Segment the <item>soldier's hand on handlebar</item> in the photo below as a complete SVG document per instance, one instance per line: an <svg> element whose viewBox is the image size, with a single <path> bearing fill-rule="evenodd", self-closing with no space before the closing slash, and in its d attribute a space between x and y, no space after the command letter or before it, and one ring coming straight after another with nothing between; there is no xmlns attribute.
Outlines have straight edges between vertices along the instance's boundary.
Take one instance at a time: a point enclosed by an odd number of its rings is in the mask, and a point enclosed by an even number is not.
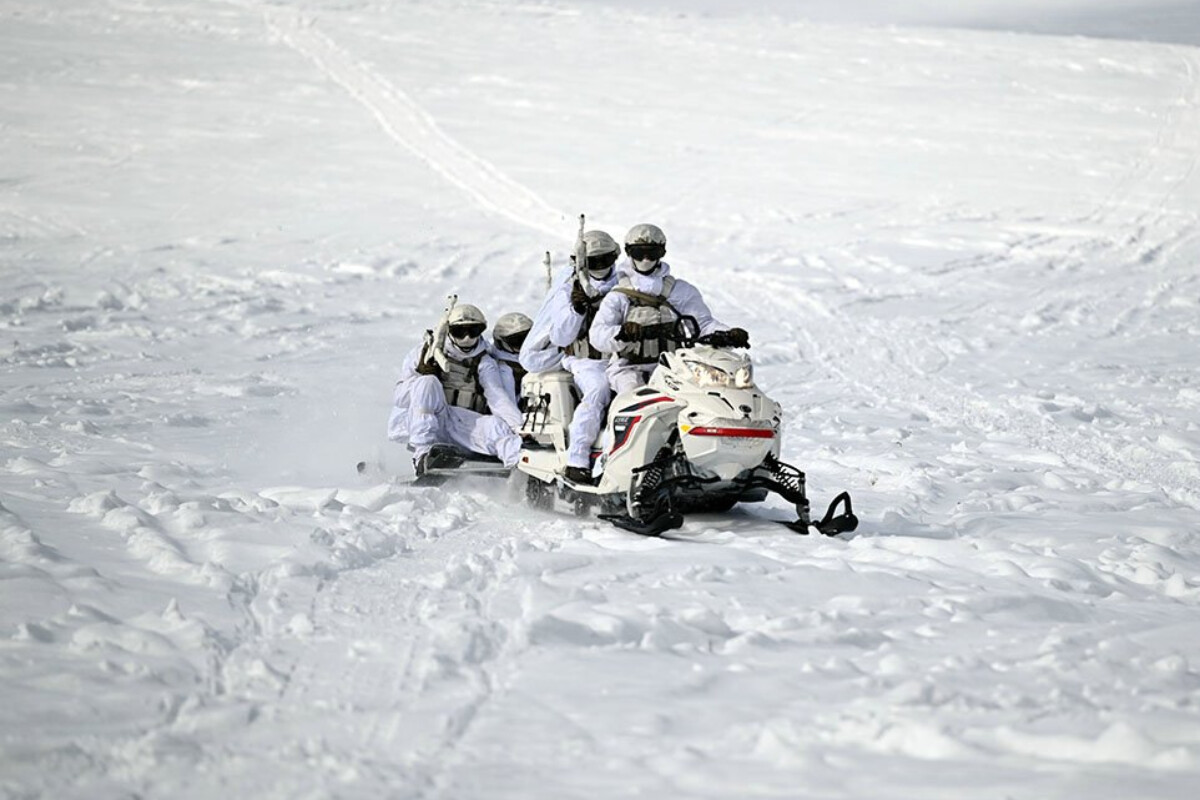
<svg viewBox="0 0 1200 800"><path fill-rule="evenodd" d="M732 329L721 331L715 331L705 337L710 345L716 347L726 347L749 348L749 340L747 331L740 328L732 328Z"/></svg>
<svg viewBox="0 0 1200 800"><path fill-rule="evenodd" d="M726 332L729 342L729 346L739 348L747 348L750 346L748 332L744 329L736 327L730 329Z"/></svg>

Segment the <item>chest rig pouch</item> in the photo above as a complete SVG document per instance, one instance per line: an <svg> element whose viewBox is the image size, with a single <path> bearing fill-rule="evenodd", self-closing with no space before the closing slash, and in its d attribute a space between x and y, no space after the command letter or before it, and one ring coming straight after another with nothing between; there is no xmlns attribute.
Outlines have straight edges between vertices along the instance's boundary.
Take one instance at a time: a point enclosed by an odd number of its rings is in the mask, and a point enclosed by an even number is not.
<svg viewBox="0 0 1200 800"><path fill-rule="evenodd" d="M625 343L619 353L632 364L649 364L656 363L660 354L676 349L679 345L675 332L676 323L681 316L668 300L676 282L673 275L663 278L662 293L658 295L645 293L634 289L628 277L623 277L613 290L629 297L630 306L625 315L625 321L638 323L641 327L643 339Z"/></svg>
<svg viewBox="0 0 1200 800"><path fill-rule="evenodd" d="M447 357L442 373L441 381L448 405L465 408L485 415L490 411L478 380L478 369L482 354L473 357L461 362Z"/></svg>

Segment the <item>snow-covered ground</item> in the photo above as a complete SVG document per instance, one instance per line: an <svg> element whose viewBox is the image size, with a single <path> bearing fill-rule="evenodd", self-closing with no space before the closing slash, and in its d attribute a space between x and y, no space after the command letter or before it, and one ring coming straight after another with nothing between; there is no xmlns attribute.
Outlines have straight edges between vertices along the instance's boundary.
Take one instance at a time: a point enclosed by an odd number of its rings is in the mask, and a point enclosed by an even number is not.
<svg viewBox="0 0 1200 800"><path fill-rule="evenodd" d="M0 797L591 798L1192 798L1200 771L1200 48L1196 3L1053 2L909 4L906 19L880 2L811 4L611 0L374 2L364 0L0 0ZM579 212L616 235L644 220L666 229L673 269L703 289L717 317L750 330L760 383L785 406L784 458L806 469L815 506L849 488L863 523L842 539L799 538L778 525L779 503L693 518L670 540L641 540L600 522L526 510L514 485L482 482L434 489L359 480L354 462L381 457L403 478L407 454L382 439L395 370L450 291L496 315L536 309L544 287L541 253L565 257Z"/></svg>

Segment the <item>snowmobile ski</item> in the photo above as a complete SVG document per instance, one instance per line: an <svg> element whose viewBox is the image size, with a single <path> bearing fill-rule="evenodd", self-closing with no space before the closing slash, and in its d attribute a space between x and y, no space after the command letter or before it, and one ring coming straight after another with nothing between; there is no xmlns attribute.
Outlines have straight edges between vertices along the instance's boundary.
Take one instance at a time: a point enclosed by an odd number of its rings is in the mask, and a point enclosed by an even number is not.
<svg viewBox="0 0 1200 800"><path fill-rule="evenodd" d="M826 536L836 536L841 533L854 531L857 527L859 520L853 512L851 499L848 492L843 491L832 500L824 516L820 521L812 522L805 518L808 515L803 515L795 521L781 523L790 529L805 536L810 532L810 528ZM845 510L841 513L836 513L839 506L844 506Z"/></svg>

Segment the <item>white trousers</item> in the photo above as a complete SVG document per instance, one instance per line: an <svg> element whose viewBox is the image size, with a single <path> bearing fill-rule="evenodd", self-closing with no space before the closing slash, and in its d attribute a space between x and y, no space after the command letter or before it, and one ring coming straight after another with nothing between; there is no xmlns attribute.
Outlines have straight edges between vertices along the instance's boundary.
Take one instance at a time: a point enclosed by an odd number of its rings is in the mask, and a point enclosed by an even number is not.
<svg viewBox="0 0 1200 800"><path fill-rule="evenodd" d="M604 361L566 356L562 363L563 368L570 372L582 396L581 400L575 410L568 429L567 466L591 468L591 447L601 429L606 409L612 397Z"/></svg>
<svg viewBox="0 0 1200 800"><path fill-rule="evenodd" d="M657 364L633 365L623 358L619 358L610 362L607 367L607 379L614 393L618 395L626 391L638 388L646 384L650 374Z"/></svg>
<svg viewBox="0 0 1200 800"><path fill-rule="evenodd" d="M432 375L417 375L396 385L388 435L394 441L407 440L414 450L414 457L418 458L426 453L436 444L451 444L462 449L497 457L508 467L516 466L522 441L502 419L494 415L483 415L471 410L448 405L440 379Z"/></svg>

